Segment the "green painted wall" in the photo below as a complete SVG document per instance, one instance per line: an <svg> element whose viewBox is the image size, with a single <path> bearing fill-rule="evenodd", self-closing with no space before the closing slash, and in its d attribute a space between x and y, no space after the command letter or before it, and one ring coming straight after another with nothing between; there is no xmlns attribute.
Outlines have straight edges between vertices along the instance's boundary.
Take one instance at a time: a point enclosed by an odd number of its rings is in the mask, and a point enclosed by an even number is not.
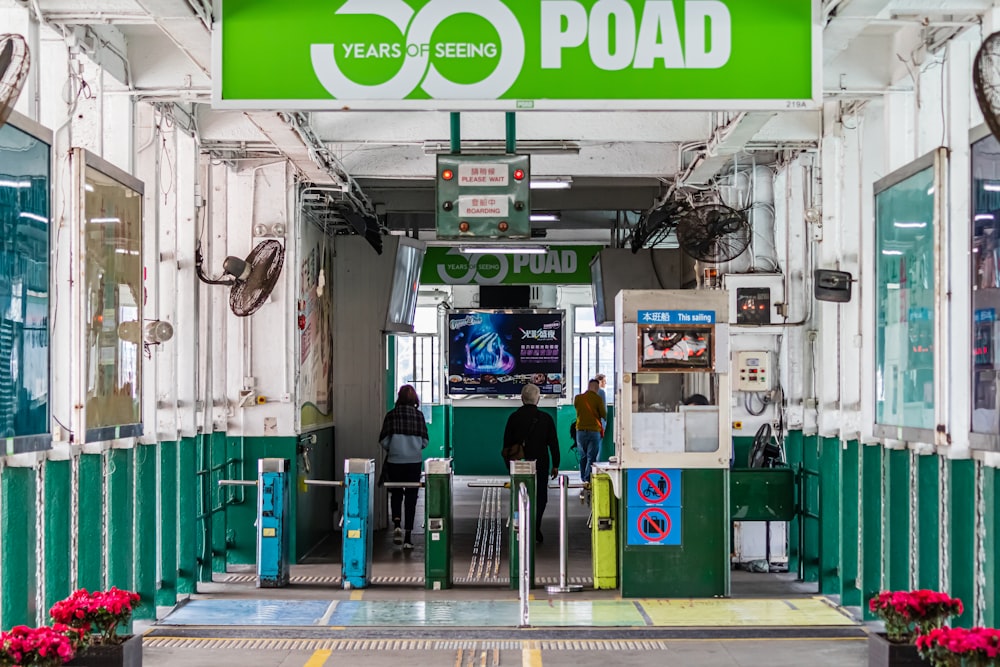
<svg viewBox="0 0 1000 667"><path fill-rule="evenodd" d="M299 481L297 485L293 504L296 508L295 533L297 543L301 546L298 559L303 557L328 534L335 530L338 519L338 500L341 492L332 487L312 486L303 484L304 479L331 480L343 477L343 463L336 455L333 428L326 428L310 432L309 436L316 436L316 442L309 445L310 461L308 475L304 470L301 458L297 461L293 457L292 465Z"/></svg>
<svg viewBox="0 0 1000 667"><path fill-rule="evenodd" d="M885 581L890 590L910 590L910 530L911 526L910 487L910 450L883 450L883 467L885 478L884 485L886 497L884 523L884 540L887 550L884 566L886 571Z"/></svg>
<svg viewBox="0 0 1000 667"><path fill-rule="evenodd" d="M508 418L521 404L513 401L505 407L465 407L457 406L452 408L451 437L450 445L454 461L455 475L505 475L506 471L500 454L503 433ZM542 407L543 411L551 415L555 421L560 447L560 470L579 470L579 460L575 451L571 449L573 442L569 435L570 424L575 420L575 409L571 406L560 406L556 408ZM613 440L614 406L608 406L608 424L602 444L600 460L606 461L614 452Z"/></svg>
<svg viewBox="0 0 1000 667"><path fill-rule="evenodd" d="M865 619L870 620L874 618L867 606L868 600L883 588L882 577L883 554L882 547L882 529L883 479L882 464L884 447L865 445L862 449L862 469L861 474L862 494L861 523L862 545L862 569L861 574L862 608Z"/></svg>
<svg viewBox="0 0 1000 667"><path fill-rule="evenodd" d="M3 568L0 584L0 619L5 629L16 625L35 625L36 615L36 558L35 554L36 538L36 474L33 468L8 468L0 469L0 530L3 536L1 557Z"/></svg>
<svg viewBox="0 0 1000 667"><path fill-rule="evenodd" d="M157 454L160 460L159 467L159 501L162 509L159 517L161 540L161 548L158 555L160 576L159 581L154 581L155 606L171 606L176 603L178 591L179 567L179 550L180 504L178 494L179 442L162 442L159 447Z"/></svg>
<svg viewBox="0 0 1000 667"><path fill-rule="evenodd" d="M919 541L917 579L918 587L927 589L938 590L940 583L940 558L939 554L941 534L940 517L941 499L939 489L939 473L941 458L935 455L922 455L917 460L918 519L917 532Z"/></svg>
<svg viewBox="0 0 1000 667"><path fill-rule="evenodd" d="M69 563L71 536L71 495L68 491L71 487L71 461L49 461L45 465L45 567L45 603L44 614L56 602L68 596L71 591L71 574Z"/></svg>
<svg viewBox="0 0 1000 667"><path fill-rule="evenodd" d="M862 602L859 561L860 509L859 501L861 469L861 445L856 439L845 443L842 457L841 530L840 555L841 579L841 602L846 606L860 606Z"/></svg>
<svg viewBox="0 0 1000 667"><path fill-rule="evenodd" d="M104 504L104 454L82 454L79 459L79 506L78 529L80 536L77 543L78 560L77 581L79 587L89 590L101 590L105 583L105 569L103 555L106 547L103 540Z"/></svg>
<svg viewBox="0 0 1000 667"><path fill-rule="evenodd" d="M158 523L156 490L159 447L155 445L139 445L134 449L135 471L133 532L134 542L133 590L140 594L140 604L132 616L136 619L155 619L156 590L157 542ZM159 530L165 533L169 524Z"/></svg>
<svg viewBox="0 0 1000 667"><path fill-rule="evenodd" d="M134 590L133 568L135 563L134 552L134 533L133 516L135 493L133 463L135 449L113 449L108 453L109 467L107 478L108 492L108 529L107 560L108 566L107 587L115 586L124 590Z"/></svg>
<svg viewBox="0 0 1000 667"><path fill-rule="evenodd" d="M975 462L971 460L950 460L949 464L951 469L949 518L951 530L951 552L950 559L951 595L962 600L964 604L964 612L962 616L952 619L952 625L956 626L969 627L973 626L975 574L974 562L975 554Z"/></svg>
<svg viewBox="0 0 1000 667"><path fill-rule="evenodd" d="M986 581L985 600L986 610L983 621L986 627L1000 627L1000 472L995 468L986 468L984 472L984 499L986 511L985 520L986 524L985 549L985 577Z"/></svg>
<svg viewBox="0 0 1000 667"><path fill-rule="evenodd" d="M842 541L841 508L843 488L841 472L842 464L842 452L841 443L838 438L818 438L818 488L819 524L818 566L819 592L823 594L840 594L842 585L841 570L841 547Z"/></svg>

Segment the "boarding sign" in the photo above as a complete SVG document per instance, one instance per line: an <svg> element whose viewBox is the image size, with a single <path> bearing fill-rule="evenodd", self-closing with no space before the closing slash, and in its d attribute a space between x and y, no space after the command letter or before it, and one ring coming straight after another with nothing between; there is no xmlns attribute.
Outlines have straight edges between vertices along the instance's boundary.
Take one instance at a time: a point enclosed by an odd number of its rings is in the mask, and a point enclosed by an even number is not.
<svg viewBox="0 0 1000 667"><path fill-rule="evenodd" d="M681 509L674 507L659 507L637 508L629 507L628 512L628 527L627 544L633 546L676 546L681 544Z"/></svg>
<svg viewBox="0 0 1000 667"><path fill-rule="evenodd" d="M709 311L652 310L639 310L637 316L638 324L698 325L715 324L715 311Z"/></svg>
<svg viewBox="0 0 1000 667"><path fill-rule="evenodd" d="M627 474L627 504L631 507L660 506L681 507L681 471L677 469L628 469Z"/></svg>
<svg viewBox="0 0 1000 667"><path fill-rule="evenodd" d="M499 110L634 110L813 109L821 105L821 17L818 0L481 0L462 2L455 0L221 0L220 20L213 32L213 103L217 108Z"/></svg>

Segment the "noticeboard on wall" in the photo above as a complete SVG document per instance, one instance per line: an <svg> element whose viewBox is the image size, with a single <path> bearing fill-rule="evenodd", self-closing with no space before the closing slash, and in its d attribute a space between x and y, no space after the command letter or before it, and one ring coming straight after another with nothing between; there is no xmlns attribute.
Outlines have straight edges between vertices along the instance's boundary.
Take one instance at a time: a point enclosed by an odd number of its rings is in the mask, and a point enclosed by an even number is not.
<svg viewBox="0 0 1000 667"><path fill-rule="evenodd" d="M447 323L448 351L448 394L454 396L518 396L527 383L536 383L543 395L565 395L564 347L565 311L548 311L466 311L449 313Z"/></svg>

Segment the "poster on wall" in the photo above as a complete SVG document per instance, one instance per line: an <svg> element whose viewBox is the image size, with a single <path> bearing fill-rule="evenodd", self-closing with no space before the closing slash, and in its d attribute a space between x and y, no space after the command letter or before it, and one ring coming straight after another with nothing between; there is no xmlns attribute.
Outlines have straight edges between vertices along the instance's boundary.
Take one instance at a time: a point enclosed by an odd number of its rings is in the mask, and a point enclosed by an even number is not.
<svg viewBox="0 0 1000 667"><path fill-rule="evenodd" d="M454 396L518 396L525 384L532 383L538 385L543 395L565 395L565 383L563 353L564 311L505 312L499 311L467 311L448 313L448 394Z"/></svg>

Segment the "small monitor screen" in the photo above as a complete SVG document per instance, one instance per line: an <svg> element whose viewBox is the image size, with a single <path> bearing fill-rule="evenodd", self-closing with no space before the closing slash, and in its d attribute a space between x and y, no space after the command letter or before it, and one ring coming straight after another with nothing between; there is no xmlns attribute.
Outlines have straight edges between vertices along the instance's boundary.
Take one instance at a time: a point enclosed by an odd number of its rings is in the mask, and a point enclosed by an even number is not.
<svg viewBox="0 0 1000 667"><path fill-rule="evenodd" d="M640 328L639 344L640 370L699 369L712 368L712 344L710 327L694 327L644 326Z"/></svg>
<svg viewBox="0 0 1000 667"><path fill-rule="evenodd" d="M413 322L417 301L420 273L422 266L424 252L423 248L405 243L401 241L397 251L393 276L386 325L386 331L412 331Z"/></svg>

